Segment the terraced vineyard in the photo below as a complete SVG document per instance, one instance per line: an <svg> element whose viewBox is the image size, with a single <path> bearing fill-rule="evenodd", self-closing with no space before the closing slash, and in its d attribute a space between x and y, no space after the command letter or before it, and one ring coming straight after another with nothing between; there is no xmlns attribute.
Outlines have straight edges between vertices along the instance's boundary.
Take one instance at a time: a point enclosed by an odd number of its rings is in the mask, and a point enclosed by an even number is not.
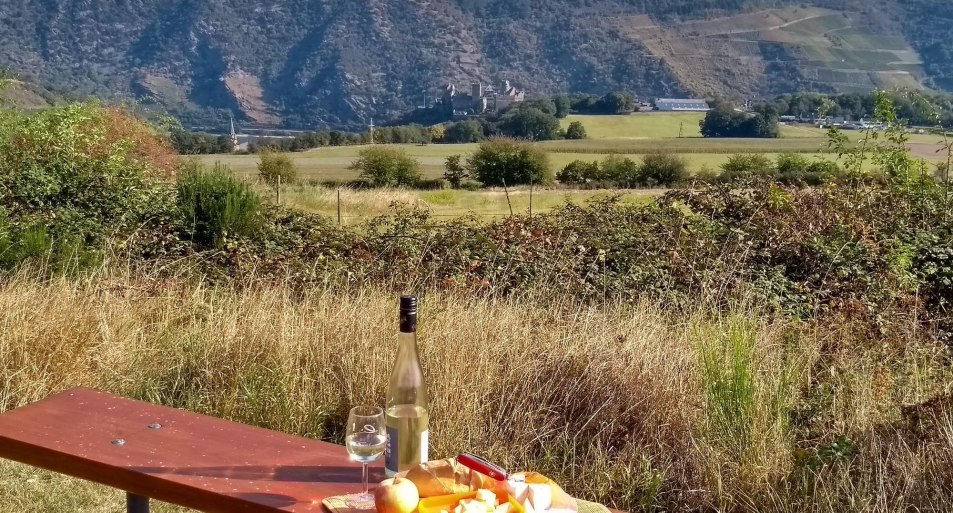
<svg viewBox="0 0 953 513"><path fill-rule="evenodd" d="M904 39L881 25L874 15L803 7L790 7L746 13L727 17L662 25L645 16L624 17L617 23L627 36L642 43L668 67L691 90L699 94L758 94L781 92L795 82L805 90L869 91L874 88L920 87L923 74L919 55Z"/></svg>

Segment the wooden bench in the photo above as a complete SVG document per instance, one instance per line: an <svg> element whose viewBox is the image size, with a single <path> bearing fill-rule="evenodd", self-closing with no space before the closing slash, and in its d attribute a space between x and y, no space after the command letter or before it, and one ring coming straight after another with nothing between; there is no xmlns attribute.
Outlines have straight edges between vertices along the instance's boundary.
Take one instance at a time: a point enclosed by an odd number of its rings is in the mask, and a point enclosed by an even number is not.
<svg viewBox="0 0 953 513"><path fill-rule="evenodd" d="M127 513L148 513L150 498L210 513L247 512L251 513L314 512L323 511L322 501L327 498L361 491L361 466L350 461L344 447L285 434L184 411L131 400L85 388L76 388L0 415L0 457L127 491ZM370 480L377 483L384 478L382 462L371 466ZM603 510L602 506L580 502Z"/></svg>
<svg viewBox="0 0 953 513"><path fill-rule="evenodd" d="M0 457L127 491L127 510L131 513L148 512L150 498L210 513L252 512L263 513L321 511L323 498L361 491L361 467L350 461L344 447L257 428L189 412L126 399L80 387L0 415ZM382 465L372 465L371 482L384 479Z"/></svg>

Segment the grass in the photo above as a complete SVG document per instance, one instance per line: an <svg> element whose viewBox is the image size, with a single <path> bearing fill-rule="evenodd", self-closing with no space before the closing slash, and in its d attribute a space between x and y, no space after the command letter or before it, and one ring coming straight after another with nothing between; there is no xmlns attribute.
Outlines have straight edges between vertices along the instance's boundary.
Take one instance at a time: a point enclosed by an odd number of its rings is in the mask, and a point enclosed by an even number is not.
<svg viewBox="0 0 953 513"><path fill-rule="evenodd" d="M382 189L367 190L341 189L342 223L353 224L361 220L387 213L394 204L417 207L428 211L435 217L441 218L474 215L489 219L509 216L511 206L514 213L526 213L529 209L530 192L528 188L522 187L509 190L509 200L505 191L501 189L472 191L458 190L445 190L429 191ZM619 194L627 202L635 204L646 203L663 192L659 190L613 191L558 189L535 189L533 193L533 213L545 212L567 203L582 204L592 200ZM299 209L332 217L337 215L337 190L316 186L301 186L289 187L284 191L283 204Z"/></svg>
<svg viewBox="0 0 953 513"><path fill-rule="evenodd" d="M922 402L953 381L942 351L912 346L829 344L844 339L846 324L808 326L765 319L756 310L740 306L721 316L699 304L696 311L669 313L655 303L589 305L538 303L532 295L479 301L449 293L430 293L422 299L420 352L432 395L431 455L439 458L470 449L512 469L534 469L550 475L575 495L633 511L899 511L914 503L922 511L944 511L953 492L942 484L953 460L953 413L937 410L936 427L922 445L908 443L898 417L901 405ZM0 280L0 412L78 384L291 433L339 442L348 406L358 403L382 403L393 358L395 294L384 289L316 290L302 297L280 284L256 284L240 289L105 274L41 282L22 274ZM0 510L23 513L108 512L121 510L121 493L7 462L0 463ZM811 438L795 438L797 412L812 412ZM857 447L856 457L847 458L845 448ZM157 512L185 511L160 505Z"/></svg>
<svg viewBox="0 0 953 513"><path fill-rule="evenodd" d="M704 117L704 113L692 112L681 113L655 112L642 112L628 115L571 115L561 121L562 127L566 128L572 122L579 121L585 126L588 137L594 139L651 139L676 138L680 136L687 137L701 137L699 123Z"/></svg>
<svg viewBox="0 0 953 513"><path fill-rule="evenodd" d="M700 137L698 123L703 117L703 113L668 113L651 112L616 116L592 116L572 115L563 120L564 127L573 121L582 121L590 137L585 140L548 141L539 143L550 155L554 171L577 159L600 159L612 153L630 155L637 159L641 155L657 151L665 151L681 154L687 158L691 170L716 169L734 153L753 152L768 154L771 158L782 152L795 152L814 155L818 158L832 158L825 130L803 125L782 126L780 139L708 139ZM302 181L347 181L356 179L358 174L348 168L356 159L363 146L322 147L311 151L292 154ZM476 144L440 144L418 145L400 145L408 154L420 162L423 176L429 179L441 178L446 158L451 155L469 156L477 148ZM257 174L258 155L205 155L197 158L209 165L219 162L229 166L239 176L253 180ZM916 154L929 160L939 160L936 150L939 137L931 135L911 135L910 142ZM847 137L856 141L863 135L858 131L847 131ZM680 127L684 128L684 138L677 138Z"/></svg>

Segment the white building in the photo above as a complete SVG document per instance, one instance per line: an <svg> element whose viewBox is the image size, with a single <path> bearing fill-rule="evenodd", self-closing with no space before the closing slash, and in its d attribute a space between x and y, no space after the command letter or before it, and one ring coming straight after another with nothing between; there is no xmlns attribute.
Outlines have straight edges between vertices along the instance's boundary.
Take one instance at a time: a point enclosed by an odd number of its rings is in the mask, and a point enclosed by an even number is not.
<svg viewBox="0 0 953 513"><path fill-rule="evenodd" d="M712 110L705 100L693 99L657 99L655 103L656 110L672 112L675 111L698 112L706 112Z"/></svg>

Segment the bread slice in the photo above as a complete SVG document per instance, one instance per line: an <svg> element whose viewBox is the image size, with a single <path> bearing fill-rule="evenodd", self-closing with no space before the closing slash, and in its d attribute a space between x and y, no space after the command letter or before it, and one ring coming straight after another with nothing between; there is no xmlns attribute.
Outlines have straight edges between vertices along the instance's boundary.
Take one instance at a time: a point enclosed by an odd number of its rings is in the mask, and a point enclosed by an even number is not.
<svg viewBox="0 0 953 513"><path fill-rule="evenodd" d="M494 480L457 463L455 459L444 459L423 463L407 471L406 478L415 483L422 498L473 492L480 489L491 489L494 485Z"/></svg>

